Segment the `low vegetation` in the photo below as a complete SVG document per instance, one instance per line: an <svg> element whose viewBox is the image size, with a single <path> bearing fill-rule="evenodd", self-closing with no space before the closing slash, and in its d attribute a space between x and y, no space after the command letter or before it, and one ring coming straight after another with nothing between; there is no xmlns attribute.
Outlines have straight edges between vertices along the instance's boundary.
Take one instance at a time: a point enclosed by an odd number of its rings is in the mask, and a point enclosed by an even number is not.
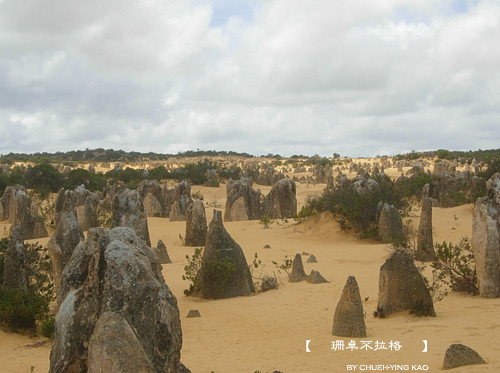
<svg viewBox="0 0 500 373"><path fill-rule="evenodd" d="M0 286L0 324L12 330L25 329L35 329L38 321L43 327L44 333L47 332L50 322L49 304L54 298L54 290L51 269L51 264L48 253L41 246L37 244L25 244L26 252L26 273L28 281L27 291L21 288L9 288ZM0 278L3 279L3 267L4 255L8 245L8 239L3 238L0 242Z"/></svg>

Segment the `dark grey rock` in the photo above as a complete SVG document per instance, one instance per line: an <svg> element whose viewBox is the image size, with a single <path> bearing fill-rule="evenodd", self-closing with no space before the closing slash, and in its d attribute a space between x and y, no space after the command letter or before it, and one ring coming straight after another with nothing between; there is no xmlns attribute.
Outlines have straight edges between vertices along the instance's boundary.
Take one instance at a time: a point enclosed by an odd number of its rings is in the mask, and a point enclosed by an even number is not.
<svg viewBox="0 0 500 373"><path fill-rule="evenodd" d="M434 309L432 298L420 273L414 263L411 255L402 249L397 249L385 263L380 268L378 303L376 314L379 317L385 317L393 313L400 311L407 310L416 315L421 316L436 316Z"/></svg>
<svg viewBox="0 0 500 373"><path fill-rule="evenodd" d="M345 285L341 296L337 304L334 316L332 331L333 335L344 337L359 338L367 336L362 303L360 294L359 287L354 276L349 276Z"/></svg>
<svg viewBox="0 0 500 373"><path fill-rule="evenodd" d="M254 286L251 274L242 249L232 238L223 226L221 211L214 210L214 215L212 220L209 225L205 247L203 253L202 263L195 284L194 294L206 298L211 298L215 299L249 295L255 292Z"/></svg>
<svg viewBox="0 0 500 373"><path fill-rule="evenodd" d="M484 360L477 352L470 348L462 344L451 344L445 352L442 370L447 370L466 365L485 364L487 363Z"/></svg>
<svg viewBox="0 0 500 373"><path fill-rule="evenodd" d="M112 218L112 227L131 227L143 241L149 246L151 245L150 240L147 218L139 195L137 191L127 189L124 191L115 195L112 209L113 213Z"/></svg>
<svg viewBox="0 0 500 373"><path fill-rule="evenodd" d="M56 316L55 333L50 359L50 372L83 372L88 371L117 372L128 371L161 372L185 372L184 367L180 363L180 352L182 344L182 333L176 298L165 283L161 274L161 267L155 254L131 228L119 227L110 231L104 228L93 228L88 231L88 237L78 245L62 274L60 292L63 301Z"/></svg>
<svg viewBox="0 0 500 373"><path fill-rule="evenodd" d="M290 282L299 282L304 280L308 277L307 276L304 270L302 259L301 255L297 253L293 261L291 272L290 272L288 280Z"/></svg>
<svg viewBox="0 0 500 373"><path fill-rule="evenodd" d="M307 276L306 281L312 284L328 283L329 281L326 280L318 271L312 270L309 276Z"/></svg>
<svg viewBox="0 0 500 373"><path fill-rule="evenodd" d="M207 221L204 206L202 200L197 200L188 206L186 213L186 225L185 246L205 246L206 237L207 233Z"/></svg>
<svg viewBox="0 0 500 373"><path fill-rule="evenodd" d="M278 219L291 218L297 214L296 184L288 178L284 178L276 183L266 197L263 204L263 210L262 215L272 219Z"/></svg>

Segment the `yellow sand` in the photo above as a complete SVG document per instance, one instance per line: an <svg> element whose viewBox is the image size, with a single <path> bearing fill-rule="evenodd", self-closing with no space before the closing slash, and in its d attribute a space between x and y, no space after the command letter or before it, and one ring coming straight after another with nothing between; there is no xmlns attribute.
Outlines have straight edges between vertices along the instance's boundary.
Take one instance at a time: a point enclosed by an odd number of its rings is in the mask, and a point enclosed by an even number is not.
<svg viewBox="0 0 500 373"><path fill-rule="evenodd" d="M306 272L316 268L330 283L326 284L288 283L285 273L281 275L282 284L279 289L252 296L220 300L203 300L184 296L183 291L189 284L181 279L186 255L193 254L193 248L183 247L178 234L185 235L185 223L156 218L149 218L151 239L154 246L160 237L165 243L173 264L164 265L163 272L166 282L178 299L183 333L182 361L194 372L271 372L277 369L286 373L303 372L346 372L348 363L358 365L356 372L360 372L361 364L408 364L408 370L391 370L396 371L416 371L412 365L421 364L422 371L435 372L440 370L446 348L453 343L463 343L478 351L489 364L457 368L452 372L500 372L500 299L486 299L459 294L448 295L443 301L435 303L437 317L417 318L403 312L380 320L372 316L377 304L379 268L390 253L385 245L355 238L352 232L342 232L329 214L301 223L276 221L269 229L264 229L258 221L228 222L224 226L242 247L250 264L256 251L263 264L265 274L277 273L271 261L283 262L286 255L291 259L297 253L307 252L316 255L318 264L304 264ZM402 347L400 351L331 351L331 341L344 339L346 346L350 339L332 336L331 331L335 307L349 274L356 276L364 303L368 338L355 340L359 348L361 340L385 342L398 341ZM2 372L30 372L30 367L34 366L34 372L47 372L49 365L50 346L44 339L0 331L0 356ZM457 243L462 236L471 234L472 204L447 209L433 208L435 242L450 241ZM218 188L193 187L193 191L201 191L207 203L215 201L223 205L225 201L225 185ZM308 194L320 192L325 185L298 185L299 206ZM198 309L203 317L189 319L185 317L190 309ZM418 209L411 218L414 225L418 225ZM423 340L428 340L428 352L422 352L424 345ZM212 208L207 208L207 218L212 219ZM311 352L306 352L306 340L311 340L309 345ZM267 243L272 249L263 249Z"/></svg>

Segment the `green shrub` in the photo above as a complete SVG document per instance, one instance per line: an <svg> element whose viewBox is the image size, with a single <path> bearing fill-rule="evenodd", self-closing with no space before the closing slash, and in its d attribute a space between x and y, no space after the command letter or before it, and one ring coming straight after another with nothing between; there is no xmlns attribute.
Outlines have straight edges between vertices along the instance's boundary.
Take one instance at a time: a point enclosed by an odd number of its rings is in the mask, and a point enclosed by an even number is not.
<svg viewBox="0 0 500 373"><path fill-rule="evenodd" d="M2 287L0 290L0 323L10 329L15 330L21 328L36 328L36 320L48 313L48 303L46 303L43 297L38 294L31 292L26 292L21 288L8 288Z"/></svg>
<svg viewBox="0 0 500 373"><path fill-rule="evenodd" d="M47 338L52 339L54 338L55 330L55 318L51 315L43 319L40 323L39 330L41 335Z"/></svg>
<svg viewBox="0 0 500 373"><path fill-rule="evenodd" d="M465 291L470 294L474 295L478 295L478 289L477 276L475 266L474 256L470 244L469 238L464 238L456 245L449 243L435 244L435 259L432 263L434 281L437 286L444 285L448 286L452 291Z"/></svg>
<svg viewBox="0 0 500 373"><path fill-rule="evenodd" d="M0 324L14 330L20 328L35 328L36 322L49 316L49 305L54 297L53 284L51 276L52 267L50 261L48 253L42 247L37 244L25 244L26 250L26 274L28 281L27 291L19 288L0 288ZM2 239L0 242L0 254L2 254L8 244L8 240ZM1 276L3 277L3 267Z"/></svg>
<svg viewBox="0 0 500 373"><path fill-rule="evenodd" d="M195 286L198 273L201 267L202 259L202 248L195 248L192 256L186 255L186 259L188 263L184 268L185 274L181 276L183 280L188 280L192 283L189 286L189 288L184 290L184 294L187 296L192 295L195 289Z"/></svg>

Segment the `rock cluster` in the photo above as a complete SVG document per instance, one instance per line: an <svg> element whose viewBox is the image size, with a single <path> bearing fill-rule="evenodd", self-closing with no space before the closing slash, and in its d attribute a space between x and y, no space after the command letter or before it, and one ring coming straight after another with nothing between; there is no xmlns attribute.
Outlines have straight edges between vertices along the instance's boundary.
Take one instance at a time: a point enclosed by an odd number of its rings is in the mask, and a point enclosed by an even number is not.
<svg viewBox="0 0 500 373"><path fill-rule="evenodd" d="M227 194L227 199L224 217L225 221L253 220L258 219L264 216L271 219L279 219L290 218L296 215L297 211L296 186L294 182L288 178L283 178L276 182L266 198L261 203L261 192L252 188L252 184L250 179L244 177L235 182L230 180L226 186Z"/></svg>
<svg viewBox="0 0 500 373"><path fill-rule="evenodd" d="M186 213L189 205L193 203L191 196L191 185L187 181L183 181L176 185L173 190L169 191L169 201L171 202L170 209L169 217L170 221L186 221Z"/></svg>
<svg viewBox="0 0 500 373"><path fill-rule="evenodd" d="M284 178L275 184L267 196L263 204L263 211L262 215L272 219L278 219L291 218L297 214L296 184L288 178Z"/></svg>
<svg viewBox="0 0 500 373"><path fill-rule="evenodd" d="M487 181L487 196L477 199L474 206L471 245L473 250L476 267L478 283L479 295L486 298L494 298L500 296L500 173L496 173Z"/></svg>
<svg viewBox="0 0 500 373"><path fill-rule="evenodd" d="M77 187L73 190L66 190L63 188L59 191L55 203L55 225L57 226L61 218L62 213L74 210L79 224L83 231L99 226L97 209L100 201L103 197L101 192L91 192L82 185Z"/></svg>
<svg viewBox="0 0 500 373"><path fill-rule="evenodd" d="M47 237L48 235L43 219L38 214L38 210L36 206L28 195L24 186L20 185L16 185L12 186L7 186L0 200L0 218L4 218L1 220L7 220L11 225L11 230L16 226L23 226L23 239L32 239L36 238Z"/></svg>
<svg viewBox="0 0 500 373"><path fill-rule="evenodd" d="M147 218L139 194L134 190L127 189L122 192L115 195L113 202L112 213L112 227L131 227L143 241L149 246L151 245L150 240Z"/></svg>
<svg viewBox="0 0 500 373"><path fill-rule="evenodd" d="M252 183L250 179L243 177L238 181L229 180L229 181L226 185L227 196L224 217L224 221L234 221L259 219L261 217L260 198L261 194L260 190L256 190L252 187Z"/></svg>
<svg viewBox="0 0 500 373"><path fill-rule="evenodd" d="M88 230L88 238L78 245L63 273L60 288L63 301L56 316L55 333L50 359L50 372L168 372L185 372L189 371L180 363L180 353L182 342L181 324L176 299L164 281L160 271L161 267L154 253L136 234L132 229L119 227L110 231L104 228L96 228Z"/></svg>

